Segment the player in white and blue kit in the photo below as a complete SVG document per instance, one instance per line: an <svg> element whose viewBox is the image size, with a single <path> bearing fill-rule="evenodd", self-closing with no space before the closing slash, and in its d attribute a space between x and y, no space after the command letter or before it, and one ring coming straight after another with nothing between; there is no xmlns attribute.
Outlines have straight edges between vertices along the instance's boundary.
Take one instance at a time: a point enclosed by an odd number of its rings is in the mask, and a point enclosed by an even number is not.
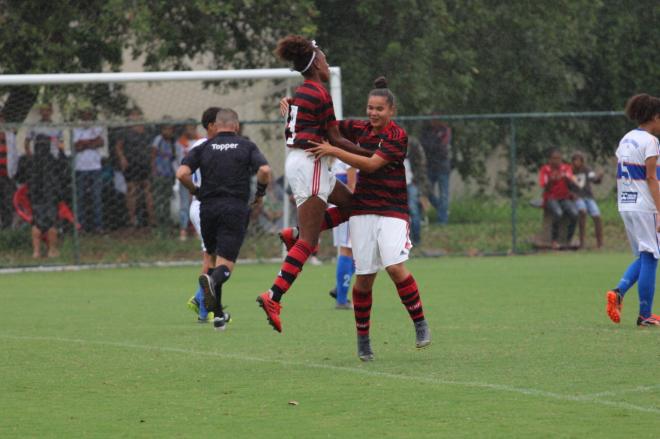
<svg viewBox="0 0 660 439"><path fill-rule="evenodd" d="M202 274L207 274L211 271L214 264L210 256L207 252L202 240L200 220L200 201L193 195L190 207L189 215L190 219L201 242L202 253L203 255ZM198 288L194 296L190 298L187 304L189 309L198 315L198 323L205 323L214 319L213 312L209 312L204 305L203 291L196 278L196 283ZM207 138L203 138L197 140L190 148L190 150L206 142L208 138L213 138L217 134L215 124L217 114L220 109L219 107L210 107L203 112L202 119L202 125L207 133ZM201 172L197 170L192 177L194 183L197 187L201 187ZM186 190L182 185L180 190Z"/></svg>
<svg viewBox="0 0 660 439"><path fill-rule="evenodd" d="M633 253L636 257L635 261L629 266L616 288L607 292L607 314L613 322L619 323L625 294L637 281L639 296L639 315L637 321L637 326L660 326L660 317L651 313L654 298L657 266L660 258L660 223L657 218L660 211L660 188L658 180L659 169L660 144L657 136L660 132L660 99L646 94L641 94L631 97L626 105L626 115L639 124L638 128L629 132L622 138L616 151L617 161L617 186L618 206Z"/></svg>
<svg viewBox="0 0 660 439"><path fill-rule="evenodd" d="M348 293L350 286L352 277L355 271L351 245L349 227L348 222L344 222L333 229L333 239L335 247L339 247L339 253L337 258L336 277L336 286L330 291L330 295L336 299L336 309L352 309L352 305L348 299ZM335 178L343 183L353 192L355 188L357 177L357 170L344 163L339 160L335 159L332 168Z"/></svg>

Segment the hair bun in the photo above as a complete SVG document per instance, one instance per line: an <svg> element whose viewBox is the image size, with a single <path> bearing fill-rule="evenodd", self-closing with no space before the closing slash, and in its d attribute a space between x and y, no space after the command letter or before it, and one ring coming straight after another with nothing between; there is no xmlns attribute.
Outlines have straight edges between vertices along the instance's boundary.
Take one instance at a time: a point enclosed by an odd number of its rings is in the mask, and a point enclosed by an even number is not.
<svg viewBox="0 0 660 439"><path fill-rule="evenodd" d="M388 85L387 80L385 76L380 76L374 80L373 84L376 89L384 89L388 88Z"/></svg>

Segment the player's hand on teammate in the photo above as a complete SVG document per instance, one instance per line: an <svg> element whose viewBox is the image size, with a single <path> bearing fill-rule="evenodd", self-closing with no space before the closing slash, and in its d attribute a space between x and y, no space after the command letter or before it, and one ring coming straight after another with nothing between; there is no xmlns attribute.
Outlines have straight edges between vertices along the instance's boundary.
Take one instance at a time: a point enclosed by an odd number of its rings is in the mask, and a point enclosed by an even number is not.
<svg viewBox="0 0 660 439"><path fill-rule="evenodd" d="M333 146L325 140L319 144L319 142L309 141L310 144L315 145L311 148L307 149L307 153L314 156L317 159L327 156L334 156L335 147Z"/></svg>
<svg viewBox="0 0 660 439"><path fill-rule="evenodd" d="M288 114L290 102L291 98L287 97L285 97L281 99L279 103L280 111L282 117L286 117Z"/></svg>

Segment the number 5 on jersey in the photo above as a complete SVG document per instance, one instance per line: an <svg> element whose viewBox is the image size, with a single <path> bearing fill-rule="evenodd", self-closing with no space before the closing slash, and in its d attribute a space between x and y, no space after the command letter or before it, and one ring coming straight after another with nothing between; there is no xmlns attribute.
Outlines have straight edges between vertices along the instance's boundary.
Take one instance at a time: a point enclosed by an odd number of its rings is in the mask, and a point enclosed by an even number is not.
<svg viewBox="0 0 660 439"><path fill-rule="evenodd" d="M290 132L290 137L288 137L286 141L287 145L293 145L295 140L296 133L295 132L296 123L298 110L298 105L291 105L289 110L290 114L290 120L288 124L289 134Z"/></svg>

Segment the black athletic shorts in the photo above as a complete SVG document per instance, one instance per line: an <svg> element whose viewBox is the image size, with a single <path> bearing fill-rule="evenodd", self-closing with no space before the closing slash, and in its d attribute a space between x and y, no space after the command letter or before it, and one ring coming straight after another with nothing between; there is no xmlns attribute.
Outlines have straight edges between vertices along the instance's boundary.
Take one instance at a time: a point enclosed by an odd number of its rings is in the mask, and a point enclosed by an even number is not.
<svg viewBox="0 0 660 439"><path fill-rule="evenodd" d="M207 253L215 255L226 259L235 262L246 234L249 218L249 209L245 201L232 198L214 198L201 201L200 214L201 234Z"/></svg>
<svg viewBox="0 0 660 439"><path fill-rule="evenodd" d="M43 203L32 203L33 225L39 229L43 233L54 227L56 223L58 215L58 207L56 202L47 202Z"/></svg>

